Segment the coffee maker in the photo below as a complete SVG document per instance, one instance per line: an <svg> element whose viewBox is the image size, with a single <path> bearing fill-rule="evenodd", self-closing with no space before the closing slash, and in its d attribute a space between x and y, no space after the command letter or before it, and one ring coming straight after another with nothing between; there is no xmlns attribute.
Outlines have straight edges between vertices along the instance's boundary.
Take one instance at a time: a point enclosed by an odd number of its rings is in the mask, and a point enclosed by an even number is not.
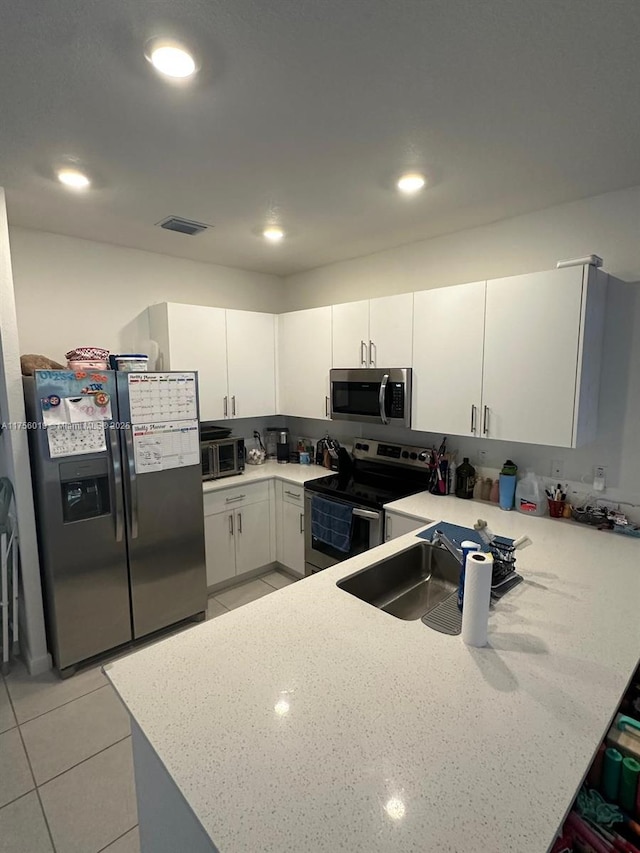
<svg viewBox="0 0 640 853"><path fill-rule="evenodd" d="M279 431L276 449L277 462L280 464L285 464L290 462L290 443L289 432L287 428L284 428Z"/></svg>

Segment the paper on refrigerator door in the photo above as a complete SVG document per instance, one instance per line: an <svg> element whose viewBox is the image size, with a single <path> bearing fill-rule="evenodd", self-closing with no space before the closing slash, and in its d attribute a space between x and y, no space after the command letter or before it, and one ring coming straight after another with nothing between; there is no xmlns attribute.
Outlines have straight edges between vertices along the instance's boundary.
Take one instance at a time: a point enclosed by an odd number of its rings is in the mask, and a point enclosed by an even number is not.
<svg viewBox="0 0 640 853"><path fill-rule="evenodd" d="M129 373L128 380L129 399L132 423L144 424L195 419L198 417L195 372L177 373Z"/></svg>
<svg viewBox="0 0 640 853"><path fill-rule="evenodd" d="M48 426L46 430L49 449L51 458L80 455L91 453L106 451L106 444L104 427L95 423L82 423L78 424L55 424Z"/></svg>
<svg viewBox="0 0 640 853"><path fill-rule="evenodd" d="M135 467L136 473L141 474L200 464L200 451L198 421L194 418L190 420L154 423L138 423L132 425Z"/></svg>
<svg viewBox="0 0 640 853"><path fill-rule="evenodd" d="M111 401L107 399L106 405L98 406L94 395L85 395L80 397L58 398L58 404L42 410L43 423L48 427L63 424L74 424L92 422L100 422L112 419Z"/></svg>

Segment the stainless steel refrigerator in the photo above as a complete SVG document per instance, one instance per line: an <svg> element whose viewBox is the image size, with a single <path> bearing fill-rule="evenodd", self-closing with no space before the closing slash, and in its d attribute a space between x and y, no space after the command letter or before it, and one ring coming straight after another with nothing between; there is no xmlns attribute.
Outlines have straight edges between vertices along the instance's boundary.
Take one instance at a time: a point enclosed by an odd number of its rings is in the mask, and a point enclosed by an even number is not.
<svg viewBox="0 0 640 853"><path fill-rule="evenodd" d="M41 567L45 593L48 640L55 664L63 676L72 674L79 663L188 618L203 616L207 604L202 489L199 444L197 377L195 373L123 373L91 370L77 371L39 371L24 380L29 432Z"/></svg>

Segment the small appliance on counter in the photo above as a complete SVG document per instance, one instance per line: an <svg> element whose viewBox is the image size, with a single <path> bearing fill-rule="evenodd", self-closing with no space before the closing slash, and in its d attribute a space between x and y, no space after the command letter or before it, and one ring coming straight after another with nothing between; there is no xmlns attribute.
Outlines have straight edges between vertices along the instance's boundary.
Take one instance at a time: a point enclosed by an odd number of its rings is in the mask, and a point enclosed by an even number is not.
<svg viewBox="0 0 640 853"><path fill-rule="evenodd" d="M281 464L287 464L290 460L290 441L288 428L282 428L278 434L276 449L276 454L277 462Z"/></svg>
<svg viewBox="0 0 640 853"><path fill-rule="evenodd" d="M202 423L200 431L200 451L203 480L211 480L243 473L245 466L245 447L243 438L231 436L231 429L218 426L212 423Z"/></svg>
<svg viewBox="0 0 640 853"><path fill-rule="evenodd" d="M265 431L265 440L267 459L273 461L277 460L277 447L280 433L288 429L282 425L277 427L267 427Z"/></svg>

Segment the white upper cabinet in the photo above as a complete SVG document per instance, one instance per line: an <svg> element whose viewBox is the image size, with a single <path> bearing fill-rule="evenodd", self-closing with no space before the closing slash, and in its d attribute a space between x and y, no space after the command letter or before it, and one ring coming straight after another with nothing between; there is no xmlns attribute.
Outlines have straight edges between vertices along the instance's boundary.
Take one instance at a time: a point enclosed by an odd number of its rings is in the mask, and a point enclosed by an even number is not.
<svg viewBox="0 0 640 853"><path fill-rule="evenodd" d="M369 301L370 341L370 366L386 368L391 367L405 368L412 366L413 309L413 293L407 293L373 299Z"/></svg>
<svg viewBox="0 0 640 853"><path fill-rule="evenodd" d="M607 275L591 267L580 266L414 293L413 401L412 422L413 429L446 434L465 435L562 447L576 447L593 440L596 436L598 396L605 308Z"/></svg>
<svg viewBox="0 0 640 853"><path fill-rule="evenodd" d="M333 367L348 368L369 367L369 300L355 302L345 303L332 306L332 361Z"/></svg>
<svg viewBox="0 0 640 853"><path fill-rule="evenodd" d="M413 336L413 360L412 427L417 430L459 435L480 435L485 297L485 281L462 285L432 289L414 294Z"/></svg>
<svg viewBox="0 0 640 853"><path fill-rule="evenodd" d="M227 380L226 327L225 309L175 303L163 303L149 307L149 316L151 337L158 343L160 351L158 370L198 371L200 420L218 420L224 418L227 394Z"/></svg>
<svg viewBox="0 0 640 853"><path fill-rule="evenodd" d="M251 417L275 414L275 315L175 303L163 303L149 307L150 334L160 347L159 370L197 371L199 381L200 419L204 421L235 417Z"/></svg>
<svg viewBox="0 0 640 853"><path fill-rule="evenodd" d="M278 412L287 415L320 419L328 418L329 410L329 374L332 359L331 330L331 306L285 313L278 316Z"/></svg>
<svg viewBox="0 0 640 853"><path fill-rule="evenodd" d="M332 366L339 368L377 367L411 367L413 294L409 293L361 301L332 305Z"/></svg>
<svg viewBox="0 0 640 853"><path fill-rule="evenodd" d="M581 266L487 281L484 362L482 435L491 438L565 447L575 447L593 440L596 434L598 394L602 348L607 276L594 268Z"/></svg>
<svg viewBox="0 0 640 853"><path fill-rule="evenodd" d="M276 414L275 336L276 317L272 314L235 310L226 310L226 329L229 401L228 408L230 417L252 417Z"/></svg>

